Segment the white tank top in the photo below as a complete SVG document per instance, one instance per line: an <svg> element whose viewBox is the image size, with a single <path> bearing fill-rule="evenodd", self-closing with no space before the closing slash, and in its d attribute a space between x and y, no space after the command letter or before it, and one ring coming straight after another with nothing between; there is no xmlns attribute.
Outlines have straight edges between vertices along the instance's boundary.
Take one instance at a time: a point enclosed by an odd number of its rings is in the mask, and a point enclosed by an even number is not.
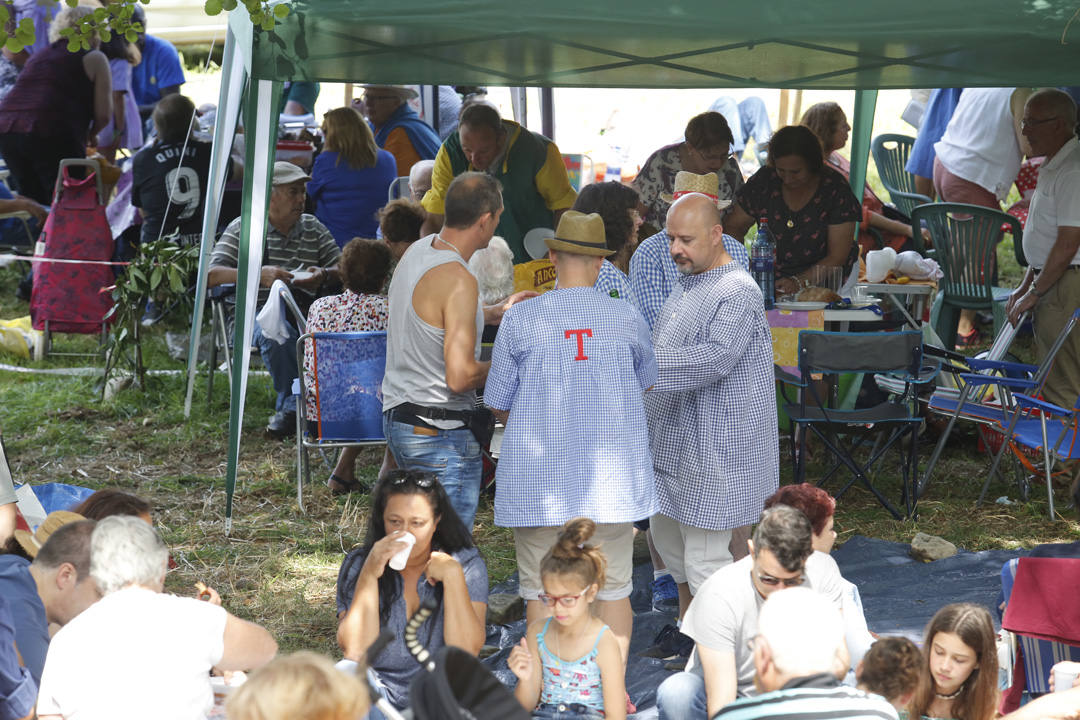
<svg viewBox="0 0 1080 720"><path fill-rule="evenodd" d="M978 88L965 89L942 138L934 147L937 156L948 171L961 178L974 183L994 194L1000 202L1005 199L1018 174L1022 159L1022 152L1016 136L1010 101L1015 88Z"/></svg>
<svg viewBox="0 0 1080 720"><path fill-rule="evenodd" d="M475 392L455 393L446 385L446 369L444 357L444 330L426 323L415 311L412 300L417 283L430 269L456 261L468 270L468 264L454 251L433 248L433 242L437 235L430 235L415 242L406 252L395 268L389 288L389 311L386 370L382 386L384 411L406 402L453 410L472 409L475 403ZM478 297L476 315L476 338L474 357L478 358L483 327L483 308ZM460 426L460 422L454 421L450 425Z"/></svg>

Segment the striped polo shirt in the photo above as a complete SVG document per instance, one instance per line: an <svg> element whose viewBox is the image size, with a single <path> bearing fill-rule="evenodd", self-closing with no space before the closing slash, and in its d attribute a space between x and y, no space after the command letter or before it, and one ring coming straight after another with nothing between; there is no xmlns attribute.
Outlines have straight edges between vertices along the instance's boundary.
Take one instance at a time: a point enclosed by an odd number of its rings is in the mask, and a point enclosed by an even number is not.
<svg viewBox="0 0 1080 720"><path fill-rule="evenodd" d="M286 236L267 223L267 234L263 255L262 266L277 266L289 271L312 266L329 267L336 265L341 253L330 231L313 215L304 213ZM210 267L238 268L238 252L241 218L237 218L228 225L215 245L211 258ZM258 307L262 306L268 296L269 288L259 286ZM293 292L307 292L295 286Z"/></svg>

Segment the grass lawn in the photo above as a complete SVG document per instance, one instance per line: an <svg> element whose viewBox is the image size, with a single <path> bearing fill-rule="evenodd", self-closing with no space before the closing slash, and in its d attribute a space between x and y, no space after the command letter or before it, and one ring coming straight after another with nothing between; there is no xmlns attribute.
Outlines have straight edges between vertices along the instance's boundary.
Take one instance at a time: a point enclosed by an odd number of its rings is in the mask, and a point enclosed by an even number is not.
<svg viewBox="0 0 1080 720"><path fill-rule="evenodd" d="M95 488L119 486L147 498L155 506L154 518L178 564L167 580L168 590L191 595L196 579L217 587L230 611L270 627L284 650L310 649L333 654L336 645L334 599L337 570L345 552L362 540L367 520L365 496L333 497L322 483L329 471L314 457L312 484L305 488L307 515L299 513L295 500L295 445L264 439L262 429L272 410L272 393L266 376L253 376L249 385L232 535L223 532L224 484L228 412L228 381L219 373L211 402L206 402L206 370L199 375L191 420L183 418L183 362L168 357L164 330L186 333L185 318L172 318L152 331L146 351L149 367L176 373L153 376L146 391L129 390L102 404L97 377L29 374L0 370L0 421L14 477L20 482L63 482ZM1080 540L1080 527L1072 510L1054 523L1047 518L1045 490L1036 485L1027 504L973 506L990 461L975 449L974 433L964 426L953 436L920 508L918 521L895 522L866 491L854 487L839 500L835 524L842 542L856 533L906 543L918 530L941 536L969 549L1029 547L1040 542ZM476 537L489 567L492 585L508 576L514 568L511 534L493 526L491 497L483 497L477 519ZM11 267L0 269L0 318L28 315L27 305L13 297L18 272ZM892 499L899 499L899 481L890 456L877 482ZM57 347L93 350L96 342L90 337L60 336ZM1010 249L1001 249L1003 284L1019 278ZM92 359L49 358L41 367L53 369L96 364ZM370 449L360 456L364 474L373 479L382 451ZM1015 488L999 483L990 489L990 500L1005 495L1017 500ZM790 482L791 473L784 441L781 482ZM1030 357L1030 339L1016 346L1021 357ZM936 437L921 439L924 462ZM1066 506L1066 491L1057 489L1058 510ZM29 364L5 355L0 361L15 366ZM811 461L809 477L815 479L822 469Z"/></svg>

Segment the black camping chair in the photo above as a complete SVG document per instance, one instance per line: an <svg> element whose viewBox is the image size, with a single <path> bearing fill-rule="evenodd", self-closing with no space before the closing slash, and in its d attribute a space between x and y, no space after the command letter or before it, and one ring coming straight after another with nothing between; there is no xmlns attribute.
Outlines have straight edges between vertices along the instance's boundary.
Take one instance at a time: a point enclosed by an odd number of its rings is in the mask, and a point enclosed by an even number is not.
<svg viewBox="0 0 1080 720"><path fill-rule="evenodd" d="M822 440L834 462L817 484L823 485L843 466L851 472L851 478L835 495L840 496L856 482L862 483L897 520L904 517L872 482L871 467L894 445L900 454L903 479L901 501L905 506L907 518L915 514L917 499L917 436L921 418L917 415L916 390L920 385L932 381L936 374L923 368L922 335L919 331L868 333L805 331L799 333L799 378L776 368L785 402L784 409L791 421L792 455L796 483L804 482L807 433L811 431ZM904 392L872 407L847 410L827 407L814 380L824 374L887 373L902 381ZM867 460L861 463L855 456L856 451L872 436L877 436ZM793 400L787 396L787 385L800 388L799 397Z"/></svg>

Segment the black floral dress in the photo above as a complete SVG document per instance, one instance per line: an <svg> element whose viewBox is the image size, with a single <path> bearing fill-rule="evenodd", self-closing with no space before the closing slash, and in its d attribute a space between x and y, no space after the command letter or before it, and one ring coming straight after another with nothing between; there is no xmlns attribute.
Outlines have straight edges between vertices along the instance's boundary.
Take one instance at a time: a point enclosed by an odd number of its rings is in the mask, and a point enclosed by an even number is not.
<svg viewBox="0 0 1080 720"><path fill-rule="evenodd" d="M777 277L791 276L802 272L825 258L828 252L828 226L858 221L862 218L861 207L844 176L827 166L822 168L818 190L798 212L789 209L783 198L780 178L772 167L763 167L751 177L736 195L736 203L755 220L765 217L777 247L775 268ZM858 246L852 237L851 247L844 264L844 277L849 274L858 257Z"/></svg>

